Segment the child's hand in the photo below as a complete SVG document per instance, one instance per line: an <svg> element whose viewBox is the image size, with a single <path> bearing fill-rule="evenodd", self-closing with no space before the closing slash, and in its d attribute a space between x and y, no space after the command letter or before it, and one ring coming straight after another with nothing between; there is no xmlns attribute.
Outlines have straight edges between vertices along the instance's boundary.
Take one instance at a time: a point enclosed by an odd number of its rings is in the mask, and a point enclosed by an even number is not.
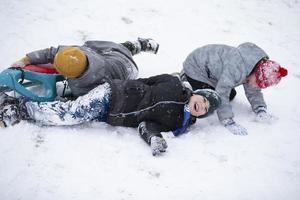
<svg viewBox="0 0 300 200"><path fill-rule="evenodd" d="M152 150L152 154L153 156L157 156L166 151L167 147L168 147L166 141L162 138L157 136L153 136L152 138L151 136L151 141L150 145Z"/></svg>
<svg viewBox="0 0 300 200"><path fill-rule="evenodd" d="M264 111L260 111L262 112L258 112L256 115L256 121L259 122L266 123L270 123L274 122L277 118L268 113Z"/></svg>
<svg viewBox="0 0 300 200"><path fill-rule="evenodd" d="M232 118L228 118L230 119L226 119L222 121L222 123L225 127L226 128L232 133L235 135L248 135L247 130L243 127L235 122Z"/></svg>
<svg viewBox="0 0 300 200"><path fill-rule="evenodd" d="M17 61L10 66L18 68L17 67L23 68L24 66L25 68L25 63L21 60Z"/></svg>
<svg viewBox="0 0 300 200"><path fill-rule="evenodd" d="M267 123L271 123L277 119L277 118L268 113L266 108L262 107L260 107L256 110L255 114L256 112L256 121L258 122Z"/></svg>
<svg viewBox="0 0 300 200"><path fill-rule="evenodd" d="M14 67L18 67L22 68L26 66L27 65L31 64L29 58L30 57L25 56L27 57L22 58L21 60L17 61L10 66Z"/></svg>

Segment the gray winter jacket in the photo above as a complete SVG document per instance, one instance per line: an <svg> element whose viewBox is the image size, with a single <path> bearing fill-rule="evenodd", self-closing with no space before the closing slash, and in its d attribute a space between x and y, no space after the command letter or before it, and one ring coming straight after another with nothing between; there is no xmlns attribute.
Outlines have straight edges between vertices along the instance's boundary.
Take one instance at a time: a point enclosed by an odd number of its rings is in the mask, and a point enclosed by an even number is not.
<svg viewBox="0 0 300 200"><path fill-rule="evenodd" d="M251 105L253 110L254 110L261 106L267 107L260 88L254 88L246 83L246 78L252 71L257 63L263 58L268 57L266 53L258 46L252 43L243 43L237 47L237 48L225 45L207 45L194 50L186 59L183 64L183 70L185 74L193 79L209 84L220 94L222 100L222 104L217 112L220 121L234 117L231 106L229 102L229 96L232 88L243 84L246 96Z"/></svg>
<svg viewBox="0 0 300 200"><path fill-rule="evenodd" d="M120 44L115 43L106 41L86 41L83 46L77 46L87 55L88 63L88 68L80 77L76 78L72 78L68 79L68 83L74 96L80 96L85 94L103 82L104 79L119 79L123 80L134 79L137 77L138 68L132 58L131 52L127 48ZM33 64L38 64L53 63L55 56L59 49L68 46L58 46L57 48L53 47L32 52L27 55L32 65Z"/></svg>

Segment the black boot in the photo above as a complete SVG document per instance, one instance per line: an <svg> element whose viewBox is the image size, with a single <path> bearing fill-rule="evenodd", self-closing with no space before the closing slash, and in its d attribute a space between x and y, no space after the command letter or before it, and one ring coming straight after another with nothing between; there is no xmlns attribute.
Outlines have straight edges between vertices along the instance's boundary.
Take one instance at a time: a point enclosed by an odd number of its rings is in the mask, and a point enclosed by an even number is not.
<svg viewBox="0 0 300 200"><path fill-rule="evenodd" d="M156 54L159 48L159 45L155 40L151 39L138 38L138 40L136 41L128 41L124 43L120 43L124 46L130 51L132 55L135 55L141 52L141 51L146 52L152 53Z"/></svg>
<svg viewBox="0 0 300 200"><path fill-rule="evenodd" d="M147 52L155 54L157 53L159 48L159 44L154 40L149 38L147 39L142 38L138 38L139 43L140 41L141 47L141 51Z"/></svg>
<svg viewBox="0 0 300 200"><path fill-rule="evenodd" d="M18 99L7 95L5 99L1 99L0 114L0 127L5 127L12 126L18 123L22 120L25 119L29 119L29 118L25 104L26 101L22 99Z"/></svg>
<svg viewBox="0 0 300 200"><path fill-rule="evenodd" d="M10 96L5 93L1 93L0 96L0 107L2 107L6 105L9 105L18 103L18 102L17 98Z"/></svg>

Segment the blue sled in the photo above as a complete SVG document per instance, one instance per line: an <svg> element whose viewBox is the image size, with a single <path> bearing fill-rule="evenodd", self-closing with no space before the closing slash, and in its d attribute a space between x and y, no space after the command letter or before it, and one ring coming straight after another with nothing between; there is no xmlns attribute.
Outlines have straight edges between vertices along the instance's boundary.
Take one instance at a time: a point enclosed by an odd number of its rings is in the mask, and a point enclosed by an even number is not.
<svg viewBox="0 0 300 200"><path fill-rule="evenodd" d="M56 84L57 82L65 80L63 76L59 74L53 74L36 72L24 69L14 69L8 68L0 73L0 92L14 91L18 93L23 96L27 97L33 101L43 102L44 101L54 101L57 96L57 91ZM40 96L29 89L29 86L41 85L44 90L44 95Z"/></svg>

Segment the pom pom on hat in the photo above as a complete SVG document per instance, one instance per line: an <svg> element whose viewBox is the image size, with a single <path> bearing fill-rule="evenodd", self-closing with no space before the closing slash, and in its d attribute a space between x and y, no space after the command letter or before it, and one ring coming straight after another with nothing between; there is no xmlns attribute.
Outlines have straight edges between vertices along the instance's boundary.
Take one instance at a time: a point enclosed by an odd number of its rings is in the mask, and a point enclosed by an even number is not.
<svg viewBox="0 0 300 200"><path fill-rule="evenodd" d="M270 60L263 59L256 65L255 72L256 81L257 85L261 88L265 88L270 86L275 85L279 83L282 77L286 76L288 73L287 69L284 68L280 66L277 62Z"/></svg>
<svg viewBox="0 0 300 200"><path fill-rule="evenodd" d="M85 54L80 48L76 47L68 47L66 48L60 49L55 56L54 61L54 66L58 72L68 78L74 78L78 77L86 70L87 66L87 58Z"/></svg>
<svg viewBox="0 0 300 200"><path fill-rule="evenodd" d="M287 75L288 73L287 69L280 67L279 70L280 76L283 77Z"/></svg>

